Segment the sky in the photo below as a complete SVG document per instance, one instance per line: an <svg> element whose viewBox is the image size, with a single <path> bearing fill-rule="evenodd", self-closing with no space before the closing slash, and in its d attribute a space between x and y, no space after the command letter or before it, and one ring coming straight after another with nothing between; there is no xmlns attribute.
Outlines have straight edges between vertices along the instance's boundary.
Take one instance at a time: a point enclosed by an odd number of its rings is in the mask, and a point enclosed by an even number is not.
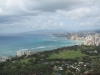
<svg viewBox="0 0 100 75"><path fill-rule="evenodd" d="M71 30L84 30L99 29L100 27L100 0L0 0L0 33L15 33L31 31L38 30Z"/></svg>

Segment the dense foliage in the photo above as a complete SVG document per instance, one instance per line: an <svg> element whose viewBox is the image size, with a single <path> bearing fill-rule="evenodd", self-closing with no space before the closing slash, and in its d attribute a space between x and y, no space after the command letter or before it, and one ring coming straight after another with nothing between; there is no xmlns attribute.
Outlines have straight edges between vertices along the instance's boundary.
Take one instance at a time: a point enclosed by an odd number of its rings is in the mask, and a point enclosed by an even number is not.
<svg viewBox="0 0 100 75"><path fill-rule="evenodd" d="M83 75L87 74L88 75L88 74L93 75L91 74L96 75L98 75L100 70L100 55L99 57L100 51L100 47L98 46L83 46L85 45L80 46L74 45L76 46L66 47L58 48L53 50L40 52L34 54L30 56L13 57L12 57L11 61L9 60L8 60L5 62L1 62L0 65L0 75ZM86 56L77 57L73 58L64 58L66 59L60 58L49 58L51 54L52 55L54 53L58 54L65 51L77 51L77 50L81 51L84 54L86 54Z"/></svg>

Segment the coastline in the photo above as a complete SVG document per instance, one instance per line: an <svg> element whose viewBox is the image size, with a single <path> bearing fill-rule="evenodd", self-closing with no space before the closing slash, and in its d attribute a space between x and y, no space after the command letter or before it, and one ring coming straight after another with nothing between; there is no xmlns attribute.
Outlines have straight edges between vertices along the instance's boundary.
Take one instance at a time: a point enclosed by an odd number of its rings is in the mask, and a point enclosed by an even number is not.
<svg viewBox="0 0 100 75"><path fill-rule="evenodd" d="M40 51L49 50L62 47L65 46L71 46L77 44L77 42L75 41L69 40L71 39L67 39L64 37L59 37L53 36L52 34L50 35L34 35L26 37L26 34L23 38L22 35L20 40L20 37L11 37L13 36L3 38L1 42L0 49L1 49L0 53L2 53L0 55L3 56L14 56L18 50L26 49L36 52ZM40 38L37 38L38 37ZM5 39L6 38L8 39ZM14 40L11 40L12 39ZM8 40L10 41L7 41ZM19 41L16 41L17 40Z"/></svg>
<svg viewBox="0 0 100 75"><path fill-rule="evenodd" d="M75 42L76 43L68 46L65 46L59 47L52 49L44 50L36 52L30 51L32 54L32 55L46 51L50 51L58 49L61 49L67 47L65 48L69 47L78 46L82 43L78 40L74 40ZM18 56L16 55L12 56L5 57L7 56L1 56L6 58L4 59L9 59L9 57L11 61L12 58L16 58ZM0 58L0 62L3 62L2 58ZM72 39L71 41L73 41ZM29 51L28 49L27 51ZM17 53L17 52L16 51L16 53ZM23 56L23 55L22 54L22 56ZM20 57L20 56L19 55L19 57Z"/></svg>

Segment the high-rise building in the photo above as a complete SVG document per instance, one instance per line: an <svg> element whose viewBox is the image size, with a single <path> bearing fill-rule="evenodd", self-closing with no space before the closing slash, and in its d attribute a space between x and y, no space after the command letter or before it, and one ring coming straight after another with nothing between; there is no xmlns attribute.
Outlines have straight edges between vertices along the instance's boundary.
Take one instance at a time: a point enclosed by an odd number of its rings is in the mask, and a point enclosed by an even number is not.
<svg viewBox="0 0 100 75"><path fill-rule="evenodd" d="M18 49L17 54L18 57L22 56L22 54L21 50L19 50Z"/></svg>
<svg viewBox="0 0 100 75"><path fill-rule="evenodd" d="M20 56L24 55L28 56L33 54L33 52L26 50L18 50L17 53L17 57L21 57Z"/></svg>

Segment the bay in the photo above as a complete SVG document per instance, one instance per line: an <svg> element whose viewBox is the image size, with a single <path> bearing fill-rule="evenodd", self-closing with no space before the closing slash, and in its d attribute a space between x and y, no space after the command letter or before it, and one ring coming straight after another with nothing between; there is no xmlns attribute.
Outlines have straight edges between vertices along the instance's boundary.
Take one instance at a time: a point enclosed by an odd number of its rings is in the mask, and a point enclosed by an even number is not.
<svg viewBox="0 0 100 75"><path fill-rule="evenodd" d="M0 36L0 57L5 56L15 56L17 51L20 50L29 50L35 52L37 52L47 50L51 50L57 48L59 48L65 46L70 46L80 44L80 41L73 40L67 39L65 38L67 37L57 37L51 34L24 34L20 35L20 34L18 35L9 35L3 36L5 35Z"/></svg>

